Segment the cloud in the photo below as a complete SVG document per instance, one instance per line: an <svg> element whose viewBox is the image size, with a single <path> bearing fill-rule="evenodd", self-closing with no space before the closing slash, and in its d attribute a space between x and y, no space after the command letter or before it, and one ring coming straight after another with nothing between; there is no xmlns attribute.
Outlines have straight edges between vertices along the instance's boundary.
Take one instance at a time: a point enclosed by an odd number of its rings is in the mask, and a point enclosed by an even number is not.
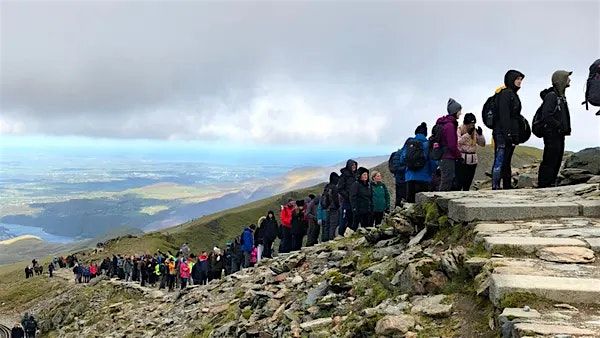
<svg viewBox="0 0 600 338"><path fill-rule="evenodd" d="M517 68L527 74L522 94L525 115L532 116L539 103L538 92L548 85L550 74L559 67L575 71L569 96L575 134L567 143L574 148L600 144L600 121L578 104L581 99L588 65L600 54L600 5L597 1L509 2L493 1L373 2L182 2L1 2L0 100L0 134L40 134L122 138L191 139L263 144L320 143L366 145L399 144L423 120L432 125L438 116L444 114L447 97L454 97L468 110L477 113L509 68Z"/></svg>

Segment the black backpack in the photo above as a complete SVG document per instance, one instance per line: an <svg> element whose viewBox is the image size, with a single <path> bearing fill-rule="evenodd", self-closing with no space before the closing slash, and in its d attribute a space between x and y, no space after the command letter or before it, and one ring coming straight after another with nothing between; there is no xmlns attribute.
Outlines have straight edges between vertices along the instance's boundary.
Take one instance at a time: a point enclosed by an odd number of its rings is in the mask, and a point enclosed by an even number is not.
<svg viewBox="0 0 600 338"><path fill-rule="evenodd" d="M427 160L425 152L423 148L423 143L415 138L409 138L406 142L404 147L405 149L405 158L406 166L409 170L416 171L424 168L427 163Z"/></svg>
<svg viewBox="0 0 600 338"><path fill-rule="evenodd" d="M542 115L543 102L537 110L533 118L531 126L531 130L534 135L539 138L543 138L547 125L545 120ZM562 97L557 97L557 104L554 110L554 113L561 110ZM544 95L544 97L550 93L552 89L548 89Z"/></svg>
<svg viewBox="0 0 600 338"><path fill-rule="evenodd" d="M493 129L494 119L496 111L497 103L496 105L497 97L498 93L495 93L495 94L487 99L483 106L482 111L482 120L485 126L490 129Z"/></svg>
<svg viewBox="0 0 600 338"><path fill-rule="evenodd" d="M600 107L600 59L598 59L590 66L588 79L586 85L585 101L581 104L586 104L586 110L589 109L588 103L594 106Z"/></svg>
<svg viewBox="0 0 600 338"><path fill-rule="evenodd" d="M394 151L390 156L388 160L388 169L392 174L396 174L398 170L395 165L395 157L397 156L398 152L399 151Z"/></svg>
<svg viewBox="0 0 600 338"><path fill-rule="evenodd" d="M441 159L445 151L445 146L442 146L441 141L442 137L442 133L443 125L435 123L437 124L432 128L432 134L429 139L429 158L436 161Z"/></svg>
<svg viewBox="0 0 600 338"><path fill-rule="evenodd" d="M518 139L519 144L521 144L525 143L530 139L532 132L530 125L528 121L524 116L520 115L519 118L519 141Z"/></svg>

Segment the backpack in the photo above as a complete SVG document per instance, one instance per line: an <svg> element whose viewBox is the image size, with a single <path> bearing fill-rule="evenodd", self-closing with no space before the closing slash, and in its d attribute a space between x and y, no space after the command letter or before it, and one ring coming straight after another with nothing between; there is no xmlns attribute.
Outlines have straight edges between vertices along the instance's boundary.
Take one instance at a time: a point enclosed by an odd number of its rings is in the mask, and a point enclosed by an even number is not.
<svg viewBox="0 0 600 338"><path fill-rule="evenodd" d="M400 170L399 169L397 166L396 160L396 156L398 156L399 151L396 151L392 152L388 160L388 170L393 174L398 174L396 173Z"/></svg>
<svg viewBox="0 0 600 338"><path fill-rule="evenodd" d="M320 199L320 207L325 210L326 210L330 207L331 203L330 195L329 190L330 190L329 187L326 187L323 192Z"/></svg>
<svg viewBox="0 0 600 338"><path fill-rule="evenodd" d="M482 113L482 120L485 126L490 129L493 129L494 119L496 111L497 105L496 106L497 93L495 93L495 94L487 99L483 106Z"/></svg>
<svg viewBox="0 0 600 338"><path fill-rule="evenodd" d="M441 142L442 136L442 132L443 126L437 123L432 129L432 134L429 139L429 158L436 161L441 159L445 151L445 146L442 146Z"/></svg>
<svg viewBox="0 0 600 338"><path fill-rule="evenodd" d="M525 143L530 139L532 132L530 125L528 121L524 116L520 115L519 118L519 141L518 139L519 144L521 144Z"/></svg>
<svg viewBox="0 0 600 338"><path fill-rule="evenodd" d="M405 149L405 158L406 166L409 170L413 171L417 171L425 167L427 163L427 159L424 151L422 142L414 138L409 138L406 142L404 147Z"/></svg>
<svg viewBox="0 0 600 338"><path fill-rule="evenodd" d="M534 116L532 121L531 130L534 135L539 138L543 138L547 124L543 118L542 113L543 102L537 110ZM554 113L561 110L562 98L557 96L557 104L554 110ZM544 96L544 97L550 93L548 90Z"/></svg>
<svg viewBox="0 0 600 338"><path fill-rule="evenodd" d="M586 104L586 110L590 108L588 104L595 106L600 106L600 59L598 59L590 66L588 79L586 83L585 101L581 104Z"/></svg>

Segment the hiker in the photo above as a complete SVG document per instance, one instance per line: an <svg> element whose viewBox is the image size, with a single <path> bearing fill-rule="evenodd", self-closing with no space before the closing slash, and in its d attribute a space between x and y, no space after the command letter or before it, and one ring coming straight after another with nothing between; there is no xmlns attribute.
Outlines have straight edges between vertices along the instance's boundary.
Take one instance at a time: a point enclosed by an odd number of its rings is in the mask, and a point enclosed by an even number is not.
<svg viewBox="0 0 600 338"><path fill-rule="evenodd" d="M372 198L372 192L371 185L369 181L369 170L361 166L357 171L359 180L352 184L350 192L350 197L353 215L353 223L350 228L355 231L357 230L359 226L368 227L372 225L372 213L373 209Z"/></svg>
<svg viewBox="0 0 600 338"><path fill-rule="evenodd" d="M16 323L12 329L10 338L24 338L25 336L25 332L21 325L18 323Z"/></svg>
<svg viewBox="0 0 600 338"><path fill-rule="evenodd" d="M23 326L25 332L25 336L28 338L35 338L36 333L38 326L37 322L31 314L28 319L25 322Z"/></svg>
<svg viewBox="0 0 600 338"><path fill-rule="evenodd" d="M266 218L262 220L260 226L263 236L263 242L264 250L262 256L268 258L272 258L272 249L273 243L277 237L278 229L278 225L273 211L268 211Z"/></svg>
<svg viewBox="0 0 600 338"><path fill-rule="evenodd" d="M188 279L190 278L190 273L189 266L187 263L186 258L182 258L182 260L180 266L179 265L180 271L181 285L181 289L185 289L187 286Z"/></svg>
<svg viewBox="0 0 600 338"><path fill-rule="evenodd" d="M132 281L133 263L133 256L129 257L127 257L125 261L123 266L125 275L125 282L130 282Z"/></svg>
<svg viewBox="0 0 600 338"><path fill-rule="evenodd" d="M192 267L192 276L195 285L206 285L208 281L208 274L209 270L208 261L208 256L206 252L202 252L198 257L196 264Z"/></svg>
<svg viewBox="0 0 600 338"><path fill-rule="evenodd" d="M522 107L520 99L517 93L521 86L524 78L524 74L516 70L510 70L505 74L504 81L504 87L499 87L496 91L497 95L496 102L497 109L494 115L493 134L495 152L494 161L492 172L492 189L495 190L501 189L501 180L502 182L502 189L512 189L512 172L511 163L514 150L516 145L520 143L519 133L520 115Z"/></svg>
<svg viewBox="0 0 600 338"><path fill-rule="evenodd" d="M305 200L298 200L292 214L292 218L291 239L292 245L291 250L296 251L301 249L303 243L303 239L305 235L307 230L307 226L304 213Z"/></svg>
<svg viewBox="0 0 600 338"><path fill-rule="evenodd" d="M222 256L220 248L216 247L213 248L212 256L210 262L210 275L211 275L210 279L220 279L222 275L222 271L224 267L223 257Z"/></svg>
<svg viewBox="0 0 600 338"><path fill-rule="evenodd" d="M390 195L387 187L382 181L382 174L378 171L373 171L372 176L372 195L373 217L374 225L376 226L381 224L383 219L384 213L389 213L390 205Z"/></svg>
<svg viewBox="0 0 600 338"><path fill-rule="evenodd" d="M188 258L190 253L190 249L188 245L188 243L185 243L181 246L180 251L184 257L182 258Z"/></svg>
<svg viewBox="0 0 600 338"><path fill-rule="evenodd" d="M420 192L426 192L431 190L431 183L438 166L436 161L432 160L429 155L429 141L427 138L428 131L426 122L422 122L415 130L415 136L407 139L400 153L401 161L406 168L405 176L406 182L406 199L408 203L415 203L415 195Z"/></svg>
<svg viewBox="0 0 600 338"><path fill-rule="evenodd" d="M256 228L256 225L252 224L250 226L245 228L242 234L241 238L241 242L243 254L243 267L246 268L250 267L250 256L254 247L254 238L253 234Z"/></svg>
<svg viewBox="0 0 600 338"><path fill-rule="evenodd" d="M76 263L73 268L73 270L72 270L74 274L76 284L77 283L81 283L81 269L78 263Z"/></svg>
<svg viewBox="0 0 600 338"><path fill-rule="evenodd" d="M96 263L92 262L90 265L90 278L92 279L96 277L98 272L98 268Z"/></svg>
<svg viewBox="0 0 600 338"><path fill-rule="evenodd" d="M140 284L141 286L145 286L148 281L149 275L148 266L148 262L146 257L141 257L143 258L140 258L138 267L140 275Z"/></svg>
<svg viewBox="0 0 600 338"><path fill-rule="evenodd" d="M320 231L321 242L324 242L328 240L329 229L328 226L327 210L324 206L324 196L321 194L318 199L319 199L319 203L317 205L317 214L316 216L318 225L321 230ZM317 233L317 238L319 235Z"/></svg>
<svg viewBox="0 0 600 338"><path fill-rule="evenodd" d="M455 189L456 185L456 170L457 162L461 161L462 157L458 149L458 140L457 136L458 120L462 112L462 106L452 98L449 98L447 105L447 115L439 118L436 123L439 127L439 138L440 142L439 145L442 149L443 153L439 163L438 162L441 172L441 180L439 190L442 191L451 191Z"/></svg>
<svg viewBox="0 0 600 338"><path fill-rule="evenodd" d="M280 237L281 241L279 251L279 253L287 253L291 251L292 247L292 239L291 232L292 224L291 226L292 216L295 207L293 199L288 199L287 205L282 205L280 214L281 228L280 227L281 233Z"/></svg>
<svg viewBox="0 0 600 338"><path fill-rule="evenodd" d="M320 201L314 194L309 194L309 201L307 204L305 211L305 218L308 226L306 246L312 246L318 243L318 239L320 231L320 227L317 221L317 211L318 205Z"/></svg>
<svg viewBox="0 0 600 338"><path fill-rule="evenodd" d="M338 232L341 236L344 234L346 227L353 226L353 214L350 199L350 190L353 183L357 181L356 173L357 171L358 163L350 158L346 163L345 167L341 169L341 173L337 187L340 200L341 210L341 214Z"/></svg>
<svg viewBox="0 0 600 338"><path fill-rule="evenodd" d="M552 87L542 91L540 95L543 101L542 105L540 109L543 132L544 149L542 161L539 168L538 179L538 188L543 188L555 186L564 153L565 141L565 136L571 135L571 128L570 115L565 93L566 89L570 86L570 71L558 70L552 74Z"/></svg>
<svg viewBox="0 0 600 338"><path fill-rule="evenodd" d="M478 162L477 151L478 146L485 147L486 141L481 127L476 127L476 119L475 115L471 113L466 113L462 124L457 130L458 142L458 147L462 157L462 161L460 161L457 167L457 187L459 191L469 191L474 178Z"/></svg>
<svg viewBox="0 0 600 338"><path fill-rule="evenodd" d="M166 265L168 269L168 291L173 291L173 290L175 286L175 280L177 276L176 265L173 257L170 257L168 260Z"/></svg>
<svg viewBox="0 0 600 338"><path fill-rule="evenodd" d="M50 278L53 277L53 272L55 268L54 264L52 263L54 262L50 262L48 266L49 276Z"/></svg>
<svg viewBox="0 0 600 338"><path fill-rule="evenodd" d="M600 107L600 59L597 59L589 68L589 75L586 84L585 100L582 104L586 106L586 110L588 110L590 104L593 106ZM600 116L600 110L594 115Z"/></svg>
<svg viewBox="0 0 600 338"><path fill-rule="evenodd" d="M396 192L395 193L395 206L402 206L402 202L406 200L406 186L405 173L406 169L400 158L401 152L401 148L393 152L388 160L388 169L394 176Z"/></svg>
<svg viewBox="0 0 600 338"><path fill-rule="evenodd" d="M25 269L25 271L26 279L30 278L33 274L32 270L30 266L26 266Z"/></svg>
<svg viewBox="0 0 600 338"><path fill-rule="evenodd" d="M329 182L324 188L321 198L321 204L326 212L326 220L322 226L322 242L324 242L335 238L337 228L339 224L340 202L337 187L339 176L336 172L331 172L329 178Z"/></svg>
<svg viewBox="0 0 600 338"><path fill-rule="evenodd" d="M257 224L257 228L254 232L254 246L256 247L257 251L257 262L261 260L262 258L263 253L264 249L264 232L261 226L263 220L265 216L261 216L256 224Z"/></svg>
<svg viewBox="0 0 600 338"><path fill-rule="evenodd" d="M225 276L230 275L232 272L232 243L227 241L226 246L226 247L223 254L224 262L224 264Z"/></svg>

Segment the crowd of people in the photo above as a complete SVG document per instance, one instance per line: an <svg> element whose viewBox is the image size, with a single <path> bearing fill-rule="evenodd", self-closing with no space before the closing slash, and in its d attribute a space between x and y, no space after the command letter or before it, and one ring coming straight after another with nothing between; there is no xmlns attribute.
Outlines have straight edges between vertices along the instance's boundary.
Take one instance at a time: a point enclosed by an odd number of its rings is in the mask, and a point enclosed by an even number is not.
<svg viewBox="0 0 600 338"><path fill-rule="evenodd" d="M33 315L25 313L20 323L16 323L11 330L11 338L35 338L38 330L38 324Z"/></svg>

